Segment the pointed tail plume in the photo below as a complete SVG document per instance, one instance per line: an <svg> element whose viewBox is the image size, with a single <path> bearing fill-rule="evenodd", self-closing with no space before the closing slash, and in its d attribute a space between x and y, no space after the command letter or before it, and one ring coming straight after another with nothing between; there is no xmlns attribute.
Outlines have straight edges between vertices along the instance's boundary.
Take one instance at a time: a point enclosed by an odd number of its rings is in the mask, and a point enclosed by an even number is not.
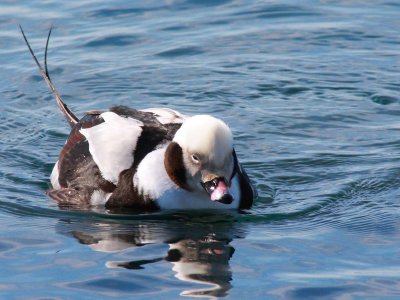
<svg viewBox="0 0 400 300"><path fill-rule="evenodd" d="M44 55L44 69L41 65L35 55L29 43L21 26L21 24L19 27L30 52L35 62L39 69L42 76L48 85L50 89L54 96L58 106L62 113L63 113L71 128L76 124L77 124L79 120L76 115L72 112L64 102L62 98L59 94L51 80L48 72L47 63L47 54L48 46L52 29L52 26L50 29L47 38Z"/></svg>

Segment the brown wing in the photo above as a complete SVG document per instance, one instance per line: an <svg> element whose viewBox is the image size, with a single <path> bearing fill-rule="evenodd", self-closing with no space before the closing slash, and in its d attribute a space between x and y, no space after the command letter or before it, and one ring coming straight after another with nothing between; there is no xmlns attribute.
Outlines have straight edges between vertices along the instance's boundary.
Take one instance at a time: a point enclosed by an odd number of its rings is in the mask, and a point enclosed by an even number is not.
<svg viewBox="0 0 400 300"><path fill-rule="evenodd" d="M107 193L111 193L116 187L114 184L104 179L90 152L88 142L84 136L80 133L80 128L89 128L95 126L104 122L99 113L95 114L92 113L85 116L73 127L69 136L60 154L58 162L58 170L59 175L58 179L61 189L47 191L49 196L60 203L80 203L83 205L88 205L93 191L97 190L101 190Z"/></svg>

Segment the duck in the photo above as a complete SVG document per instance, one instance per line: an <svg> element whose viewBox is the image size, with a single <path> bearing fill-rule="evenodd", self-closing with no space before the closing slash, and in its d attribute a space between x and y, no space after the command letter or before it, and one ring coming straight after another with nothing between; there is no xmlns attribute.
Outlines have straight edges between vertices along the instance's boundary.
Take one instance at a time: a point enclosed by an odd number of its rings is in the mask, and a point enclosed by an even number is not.
<svg viewBox="0 0 400 300"><path fill-rule="evenodd" d="M59 108L70 126L71 130L50 175L51 188L45 193L57 202L60 207L83 208L103 207L108 210L122 211L127 210L147 211L170 210L189 210L204 209L209 210L234 209L239 210L251 208L257 193L244 168L239 161L235 150L232 131L225 122L218 118L204 114L188 116L169 108L157 108L137 109L119 105L104 111L89 111L80 119L68 108L50 78L47 66L47 53L52 27L48 33L44 55L44 68L38 61L21 26L20 30L31 55L45 81L53 94Z"/></svg>

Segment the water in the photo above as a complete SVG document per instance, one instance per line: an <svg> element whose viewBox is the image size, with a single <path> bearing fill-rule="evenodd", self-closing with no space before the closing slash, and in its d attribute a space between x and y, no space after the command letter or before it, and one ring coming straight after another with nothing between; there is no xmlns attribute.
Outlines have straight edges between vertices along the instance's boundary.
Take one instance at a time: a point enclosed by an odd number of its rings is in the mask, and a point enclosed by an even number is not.
<svg viewBox="0 0 400 300"><path fill-rule="evenodd" d="M0 233L0 294L2 299L103 299L120 297L142 299L208 298L251 299L393 299L400 297L400 90L398 82L400 71L400 5L395 1L183 1L114 1L110 4L96 1L3 1L0 5L0 104ZM41 60L47 31L52 23L55 27L49 50L49 70L54 82L70 107L80 116L86 111L121 104L139 108L167 106L189 114L208 113L224 119L233 129L237 153L261 194L253 208L245 213L208 214L160 213L141 215L111 215L104 212L74 212L61 210L43 194L49 186L49 175L68 133L68 129L28 52L17 25L22 25Z"/></svg>

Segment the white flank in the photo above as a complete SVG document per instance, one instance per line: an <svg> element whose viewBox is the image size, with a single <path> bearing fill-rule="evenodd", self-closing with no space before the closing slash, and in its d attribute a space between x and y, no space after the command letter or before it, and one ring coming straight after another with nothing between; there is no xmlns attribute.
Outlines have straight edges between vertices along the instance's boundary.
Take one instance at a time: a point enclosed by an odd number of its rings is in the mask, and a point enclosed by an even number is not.
<svg viewBox="0 0 400 300"><path fill-rule="evenodd" d="M99 168L104 178L117 185L120 172L131 167L133 160L133 153L136 147L138 139L142 132L143 123L135 119L122 117L112 112L106 112L101 114L101 116L105 122L87 129L81 129L80 132L85 136L89 143L89 150L95 162Z"/></svg>
<svg viewBox="0 0 400 300"><path fill-rule="evenodd" d="M150 196L153 199L157 199L161 197L166 191L171 190L175 190L178 188L169 178L165 170L164 163L164 158L165 148L161 148L153 151L146 155L146 157L142 160L137 169L134 179L134 185L138 188L140 193Z"/></svg>
<svg viewBox="0 0 400 300"><path fill-rule="evenodd" d="M57 161L53 168L50 178L50 179L53 189L60 189L61 187L58 180L59 176L58 163L58 161Z"/></svg>
<svg viewBox="0 0 400 300"><path fill-rule="evenodd" d="M159 122L162 124L169 124L173 123L174 124L181 124L188 117L174 110L167 108L147 108L149 109L144 109L140 111L146 112L150 112L154 114Z"/></svg>
<svg viewBox="0 0 400 300"><path fill-rule="evenodd" d="M90 204L93 206L103 206L108 200L112 194L113 193L105 193L104 191L100 190L94 190L92 194L90 200Z"/></svg>

